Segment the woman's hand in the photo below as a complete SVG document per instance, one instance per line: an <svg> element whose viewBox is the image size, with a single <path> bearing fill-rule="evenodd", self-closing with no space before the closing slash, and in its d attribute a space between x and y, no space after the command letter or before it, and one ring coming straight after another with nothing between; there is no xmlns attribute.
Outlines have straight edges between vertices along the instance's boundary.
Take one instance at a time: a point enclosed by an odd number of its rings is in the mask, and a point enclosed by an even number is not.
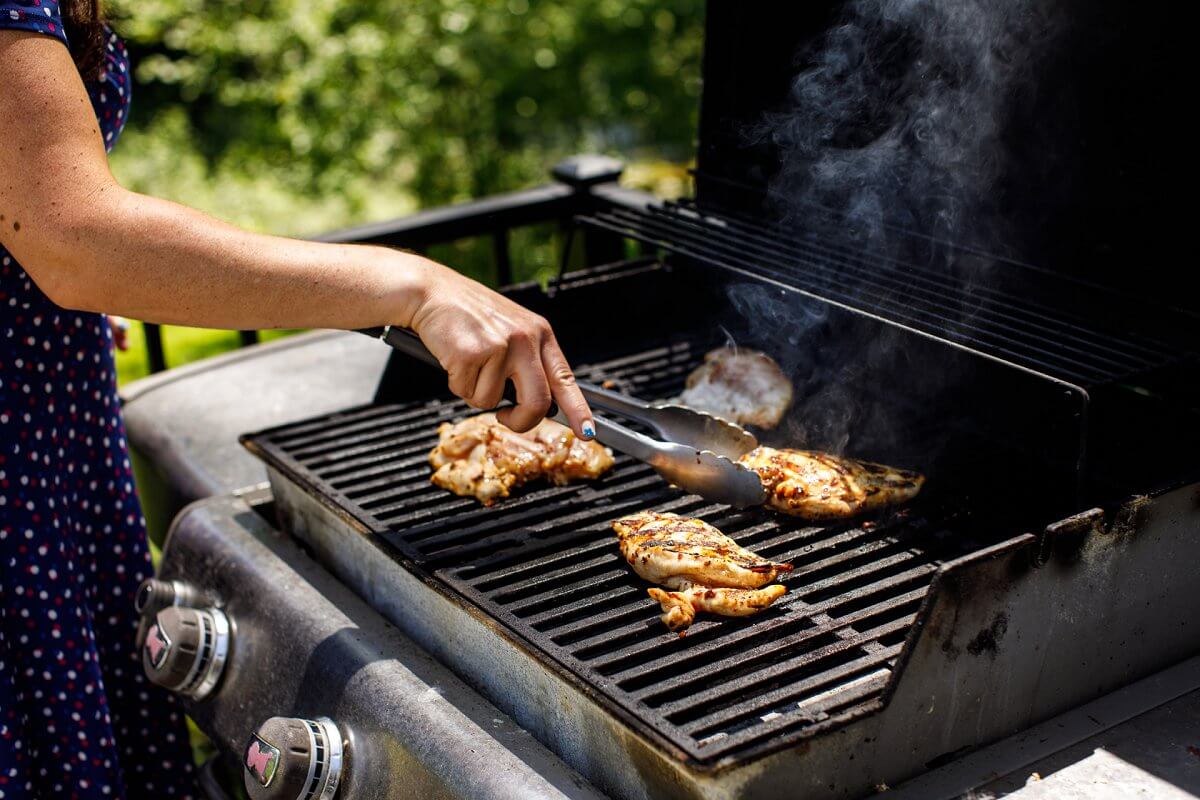
<svg viewBox="0 0 1200 800"><path fill-rule="evenodd" d="M512 379L517 393L517 406L499 411L497 419L517 432L529 430L545 416L552 399L558 403L578 437L591 440L596 432L589 407L576 384L574 375L546 320L488 288L445 267L428 262L421 300L409 323L448 373L450 390L476 409L494 409L501 401L506 381Z"/></svg>

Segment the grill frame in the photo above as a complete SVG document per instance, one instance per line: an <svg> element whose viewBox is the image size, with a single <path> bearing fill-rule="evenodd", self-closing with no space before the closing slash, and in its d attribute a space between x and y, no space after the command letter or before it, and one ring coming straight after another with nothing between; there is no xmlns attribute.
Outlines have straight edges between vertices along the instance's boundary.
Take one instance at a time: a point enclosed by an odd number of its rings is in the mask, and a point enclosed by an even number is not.
<svg viewBox="0 0 1200 800"><path fill-rule="evenodd" d="M573 683L632 728L698 770L755 758L878 710L888 678L939 564L971 550L960 533L934 529L927 516L893 518L892 524L807 526L763 511L734 512L666 487L648 468L619 455L615 473L593 485L533 488L488 511L469 498L456 498L428 484L425 457L435 438L436 422L472 413L461 402L442 399L395 404L373 404L245 436L242 442L284 480L296 486L358 530L385 543L394 559L429 585L495 620L523 649ZM682 643L664 630L642 582L623 564L607 522L646 507L697 514L769 557L792 559L798 568L788 580L806 582L769 611L749 620L699 620ZM594 381L612 377L648 397L665 385L647 382L648 365L671 364L670 379L678 383L705 350L694 341L671 343L578 372ZM561 592L589 597L589 578L599 582L607 596L600 623L589 631L588 610L563 612ZM722 656L692 669L696 676L716 666L697 698L688 700L687 677L671 676L679 663L709 645ZM369 443L374 427L393 435L398 427L412 432L409 439ZM938 554L926 552L939 536L956 545ZM747 662L754 665L754 682L737 675ZM775 682L770 681L776 653L782 662ZM619 369L632 361L640 368L633 376ZM559 590L548 584L556 576L569 581ZM726 674L734 676L732 684L714 682ZM844 680L851 688L831 692ZM485 555L508 543L500 555ZM336 465L331 475L316 472Z"/></svg>

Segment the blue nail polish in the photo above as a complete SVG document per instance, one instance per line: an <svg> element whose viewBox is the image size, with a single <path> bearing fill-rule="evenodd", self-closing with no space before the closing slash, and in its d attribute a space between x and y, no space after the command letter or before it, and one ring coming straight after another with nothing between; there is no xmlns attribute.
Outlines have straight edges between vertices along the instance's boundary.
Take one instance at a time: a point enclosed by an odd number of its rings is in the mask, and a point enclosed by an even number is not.
<svg viewBox="0 0 1200 800"><path fill-rule="evenodd" d="M596 435L594 426L591 420L587 420L581 426L584 439L593 439Z"/></svg>

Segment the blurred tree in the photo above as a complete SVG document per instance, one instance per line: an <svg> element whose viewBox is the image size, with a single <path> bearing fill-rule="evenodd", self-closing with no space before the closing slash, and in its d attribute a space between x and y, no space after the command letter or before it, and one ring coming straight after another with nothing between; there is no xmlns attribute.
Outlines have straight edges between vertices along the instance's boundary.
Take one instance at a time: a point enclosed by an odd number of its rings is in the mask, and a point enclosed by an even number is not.
<svg viewBox="0 0 1200 800"><path fill-rule="evenodd" d="M113 156L114 170L130 188L180 200L245 225L284 233L305 234L544 181L549 164L568 153L588 150L674 161L690 159L699 87L703 0L413 0L403 3L341 0L109 0L117 28L128 40L135 60L134 108L126 138Z"/></svg>

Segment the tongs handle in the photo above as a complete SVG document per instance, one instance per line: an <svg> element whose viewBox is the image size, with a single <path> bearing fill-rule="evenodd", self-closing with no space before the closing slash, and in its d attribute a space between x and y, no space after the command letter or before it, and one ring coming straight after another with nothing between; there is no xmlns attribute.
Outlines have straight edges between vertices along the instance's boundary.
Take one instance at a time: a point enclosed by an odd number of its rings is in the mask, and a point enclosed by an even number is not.
<svg viewBox="0 0 1200 800"><path fill-rule="evenodd" d="M390 326L360 329L357 332L383 341L396 350L428 365L441 369L441 365L415 332L407 329Z"/></svg>
<svg viewBox="0 0 1200 800"><path fill-rule="evenodd" d="M585 381L578 381L579 386L589 404L606 411L612 412L657 428L655 421L648 413L650 409L650 405L643 401L602 387Z"/></svg>
<svg viewBox="0 0 1200 800"><path fill-rule="evenodd" d="M394 326L387 326L378 328L359 329L357 332L382 340L396 350L430 366L442 369L440 363L414 331ZM505 382L503 398L513 404L517 403L516 391L510 380ZM552 401L546 417L555 417L558 413L557 404Z"/></svg>

